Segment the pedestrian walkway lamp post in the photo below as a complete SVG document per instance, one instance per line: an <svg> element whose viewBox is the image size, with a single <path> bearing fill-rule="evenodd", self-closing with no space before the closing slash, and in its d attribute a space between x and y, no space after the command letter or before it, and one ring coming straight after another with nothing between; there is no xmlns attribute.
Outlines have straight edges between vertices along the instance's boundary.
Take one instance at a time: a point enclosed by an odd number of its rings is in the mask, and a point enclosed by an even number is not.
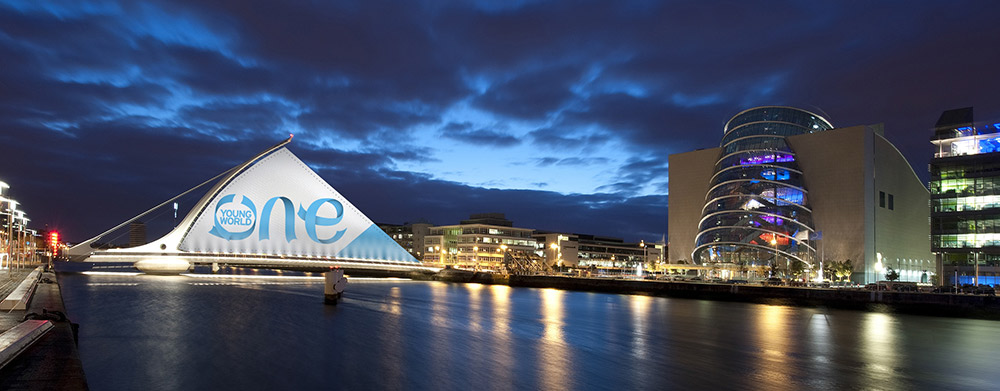
<svg viewBox="0 0 1000 391"><path fill-rule="evenodd" d="M641 263L642 264L644 264L648 262L648 254L646 245L642 239L640 242L640 246L643 250L643 259ZM639 273L637 272L637 274L641 274Z"/></svg>
<svg viewBox="0 0 1000 391"><path fill-rule="evenodd" d="M768 278L773 277L773 272L775 267L777 267L777 260L778 256L777 243L776 235L772 234L771 244L774 246L774 258L771 269L770 267L769 269Z"/></svg>
<svg viewBox="0 0 1000 391"><path fill-rule="evenodd" d="M561 267L562 265L561 258L557 258L557 252L560 246L556 243L554 242L550 244L550 249L552 249L552 256L554 263L558 266L560 270L559 270L561 273Z"/></svg>
<svg viewBox="0 0 1000 391"><path fill-rule="evenodd" d="M18 203L12 199L0 196L0 203L5 202L7 203L7 227L6 242L7 246L6 248L8 277L12 277L12 267L13 245L13 221L14 211Z"/></svg>

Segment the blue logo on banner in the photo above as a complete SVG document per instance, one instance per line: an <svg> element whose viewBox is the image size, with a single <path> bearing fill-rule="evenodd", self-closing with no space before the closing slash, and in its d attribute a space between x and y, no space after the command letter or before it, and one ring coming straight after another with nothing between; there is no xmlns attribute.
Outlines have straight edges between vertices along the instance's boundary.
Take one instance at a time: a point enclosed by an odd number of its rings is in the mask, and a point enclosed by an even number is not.
<svg viewBox="0 0 1000 391"><path fill-rule="evenodd" d="M280 202L284 213L285 223L285 238L287 243L297 238L295 230L295 216L299 217L304 222L306 233L310 239L321 244L330 244L339 240L346 234L346 229L336 231L331 237L323 239L318 236L317 227L333 226L341 222L343 215L343 205L337 200L330 198L323 198L315 200L306 209L299 205L298 212L294 213L294 204L289 198L280 196L269 199L264 205L260 219L259 240L270 240L270 216L276 203ZM255 205L248 197L244 196L240 204L229 205L234 204L235 194L230 194L219 199L215 210L214 225L208 233L226 240L242 240L251 236L257 225L257 211ZM319 208L325 204L330 204L335 210L337 214L333 217L319 216Z"/></svg>
<svg viewBox="0 0 1000 391"><path fill-rule="evenodd" d="M241 203L237 205L228 205L234 202L235 195L231 194L221 198L217 204L215 210L214 225L209 233L227 240L241 240L250 236L256 225L256 209L254 204L248 197L244 196ZM247 227L245 230L234 232L228 230L231 228L237 228L240 227Z"/></svg>

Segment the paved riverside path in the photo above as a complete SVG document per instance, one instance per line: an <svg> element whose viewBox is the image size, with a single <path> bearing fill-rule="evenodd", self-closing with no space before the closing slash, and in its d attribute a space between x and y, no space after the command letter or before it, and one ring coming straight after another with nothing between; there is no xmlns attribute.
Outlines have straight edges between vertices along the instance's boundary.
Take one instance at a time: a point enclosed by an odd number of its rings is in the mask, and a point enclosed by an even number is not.
<svg viewBox="0 0 1000 391"><path fill-rule="evenodd" d="M53 328L11 362L0 370L0 390L86 390L87 386L82 365L80 361L70 321L53 321ZM34 313L41 314L43 310L65 312L59 285L55 282L57 278L53 272L44 272L41 277L43 280L47 278L54 283L39 282L26 311L0 311L0 332L4 332L20 323L27 314ZM31 269L24 271L14 282L6 285L6 270L0 272L0 292L5 297L29 274Z"/></svg>

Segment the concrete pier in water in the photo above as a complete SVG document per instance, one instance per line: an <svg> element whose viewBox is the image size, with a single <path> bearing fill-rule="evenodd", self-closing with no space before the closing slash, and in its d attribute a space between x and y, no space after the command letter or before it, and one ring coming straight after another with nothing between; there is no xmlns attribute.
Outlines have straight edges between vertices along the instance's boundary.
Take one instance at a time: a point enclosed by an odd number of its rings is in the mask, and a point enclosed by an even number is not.
<svg viewBox="0 0 1000 391"><path fill-rule="evenodd" d="M336 305L341 297L344 290L347 284L347 280L342 269L334 269L325 273L324 302L331 305Z"/></svg>

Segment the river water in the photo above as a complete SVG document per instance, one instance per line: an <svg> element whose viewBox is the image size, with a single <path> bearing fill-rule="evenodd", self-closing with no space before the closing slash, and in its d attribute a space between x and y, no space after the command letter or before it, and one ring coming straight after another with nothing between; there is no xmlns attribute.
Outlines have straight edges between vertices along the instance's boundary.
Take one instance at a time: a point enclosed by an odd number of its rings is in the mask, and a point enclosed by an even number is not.
<svg viewBox="0 0 1000 391"><path fill-rule="evenodd" d="M79 325L79 350L91 390L343 389L528 390L757 389L776 390L827 389L933 389L994 390L1000 387L1000 322L823 309L436 282L353 278L339 306L324 306L321 278L115 275L69 274L59 275L68 316Z"/></svg>

